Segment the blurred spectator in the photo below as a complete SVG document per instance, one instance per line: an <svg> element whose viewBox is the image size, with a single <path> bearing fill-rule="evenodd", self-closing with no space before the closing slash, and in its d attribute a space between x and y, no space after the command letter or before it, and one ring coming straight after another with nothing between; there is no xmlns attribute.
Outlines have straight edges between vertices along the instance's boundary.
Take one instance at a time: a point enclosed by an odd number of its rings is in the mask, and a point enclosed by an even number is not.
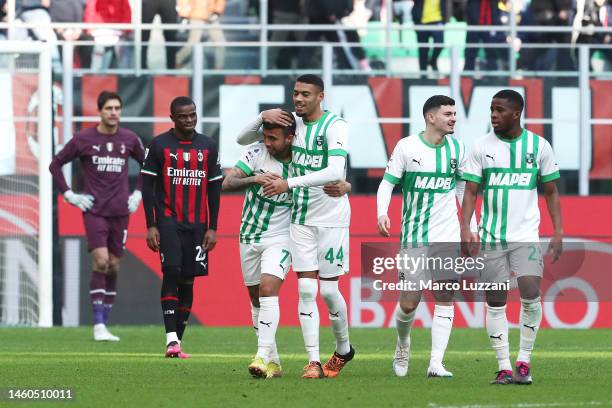
<svg viewBox="0 0 612 408"><path fill-rule="evenodd" d="M575 65L569 48L570 44L570 34L565 32L544 32L529 34L523 37L523 43L563 44L567 46L563 48L553 48L549 49L535 48L522 49L518 64L520 68L531 70L549 70L554 69L564 71L570 71L575 70ZM531 2L522 18L521 25L565 26L569 26L572 19L572 0L537 0Z"/></svg>
<svg viewBox="0 0 612 408"><path fill-rule="evenodd" d="M50 28L51 18L48 10L51 0L15 0L15 13L16 19L28 23L37 24L32 28L15 28L13 40L22 40L32 39L36 41L44 41L52 44L52 65L54 73L60 73L62 68L59 50L57 44L57 38L54 30ZM6 8L8 3L6 0L0 0L0 7L3 11L5 17L8 10ZM3 32L2 36L6 38L7 34Z"/></svg>
<svg viewBox="0 0 612 408"><path fill-rule="evenodd" d="M585 32L578 31L581 29L590 29L603 26L600 20L600 9L603 5L604 1L590 0L578 0L576 3L576 12L573 24L574 29L571 40L572 45L581 44L599 44L603 42L604 36L590 30ZM593 70L592 63L592 56L598 50L592 46L589 50L589 60L590 70ZM574 55L577 62L579 57L577 48L574 48Z"/></svg>
<svg viewBox="0 0 612 408"><path fill-rule="evenodd" d="M603 0L601 6L599 10L599 18L601 23L603 27L608 28L612 27L612 0ZM608 71L612 70L612 49L599 49L600 52L604 60L604 71ZM606 33L601 36L601 43L607 45L612 45L612 34Z"/></svg>
<svg viewBox="0 0 612 408"><path fill-rule="evenodd" d="M284 25L297 24L305 24L306 22L303 16L303 0L269 0L269 8L271 16L270 21L271 24L280 24ZM299 53L299 47L281 47L271 46L269 50L270 61L272 66L278 69L285 69L298 68L297 64L297 60ZM306 34L304 31L286 31L276 30L271 32L270 41L279 42L291 42L295 41L299 42L304 41Z"/></svg>
<svg viewBox="0 0 612 408"><path fill-rule="evenodd" d="M343 69L356 69L361 68L366 70L370 69L368 60L366 59L365 52L360 45L353 46L346 43L359 43L360 39L356 30L333 29L325 31L308 31L306 36L305 41L311 43L317 42L324 38L327 42L336 43L340 43L342 47L334 47L338 68ZM308 17L309 24L334 24L338 26L342 26L341 19L349 15L353 10L353 0L306 0L306 13ZM305 47L301 49L299 60L300 62L300 67L313 67L313 56L315 49L312 47Z"/></svg>
<svg viewBox="0 0 612 408"><path fill-rule="evenodd" d="M225 42L225 38L223 32L219 27L219 20L225 10L226 0L177 0L177 5L178 15L183 18L188 19L190 24L197 27L203 27L210 24L210 28L206 31L209 39L214 42ZM201 41L202 35L204 30L201 28L194 28L189 31L188 42L184 47L180 49L176 57L177 64L177 68L184 66L191 55L193 49L192 45ZM224 65L225 53L225 46L214 46L214 65L215 69L222 69Z"/></svg>
<svg viewBox="0 0 612 408"><path fill-rule="evenodd" d="M501 18L502 12L498 6L499 0L468 0L466 5L465 16L468 26L497 25L502 25ZM506 37L504 32L494 31L467 31L466 42L469 44L474 43L495 44L504 43ZM494 71L499 69L498 61L508 54L507 50L503 48L484 48L487 71ZM465 64L464 69L472 72L475 68L475 61L480 48L476 47L467 47L465 53Z"/></svg>
<svg viewBox="0 0 612 408"><path fill-rule="evenodd" d="M159 14L161 19L162 24L177 24L178 18L175 0L142 0L142 23L148 24L152 23L155 16ZM170 46L166 44L166 67L169 69L174 69L176 65L177 46ZM150 30L142 30L142 40L144 44L142 48L142 68L146 69L148 66L148 57L147 53L148 49L147 43L150 38ZM163 30L163 35L166 43L175 41L176 35L176 30Z"/></svg>
<svg viewBox="0 0 612 408"><path fill-rule="evenodd" d="M49 10L52 22L63 23L78 23L83 22L85 4L85 0L52 0ZM56 32L58 39L66 41L90 41L94 38L80 29L65 28L67 29L57 28ZM92 46L77 46L74 51L78 57L78 62L77 66L85 68L89 68L91 65Z"/></svg>
<svg viewBox="0 0 612 408"><path fill-rule="evenodd" d="M414 6L414 0L393 0L392 3L393 10L393 14L400 24L408 24L412 23L412 10ZM402 33L400 30L400 36Z"/></svg>
<svg viewBox="0 0 612 408"><path fill-rule="evenodd" d="M91 64L91 68L96 70L108 68L115 65L121 68L132 68L132 53L129 46L120 46L118 41L129 34L121 30L102 28L95 28L97 29L88 30L95 42ZM128 0L87 0L84 13L84 21L87 23L131 23L131 9Z"/></svg>
<svg viewBox="0 0 612 408"><path fill-rule="evenodd" d="M447 21L448 5L446 0L415 0L412 12L413 22L417 25L426 25L439 28L438 30L428 31L416 30L417 42L427 44L431 38L434 44L442 44L444 40L443 35L444 23ZM426 71L428 65L432 67L433 71L438 72L438 67L437 62L440 54L443 48L434 46L429 56L430 50L429 46L419 46L418 52L419 56L419 67L420 71Z"/></svg>

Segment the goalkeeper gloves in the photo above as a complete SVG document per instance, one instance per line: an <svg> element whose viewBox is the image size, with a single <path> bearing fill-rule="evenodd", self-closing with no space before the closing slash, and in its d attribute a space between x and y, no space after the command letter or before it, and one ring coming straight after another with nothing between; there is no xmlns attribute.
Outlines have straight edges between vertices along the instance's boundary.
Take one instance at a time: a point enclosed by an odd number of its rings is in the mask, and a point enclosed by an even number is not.
<svg viewBox="0 0 612 408"><path fill-rule="evenodd" d="M64 199L69 203L77 207L83 211L87 211L93 207L94 201L94 196L87 194L76 194L71 190L67 190L64 194Z"/></svg>
<svg viewBox="0 0 612 408"><path fill-rule="evenodd" d="M136 190L129 196L127 204L128 206L128 210L130 214L134 213L138 208L139 205L142 198L142 194L140 190Z"/></svg>

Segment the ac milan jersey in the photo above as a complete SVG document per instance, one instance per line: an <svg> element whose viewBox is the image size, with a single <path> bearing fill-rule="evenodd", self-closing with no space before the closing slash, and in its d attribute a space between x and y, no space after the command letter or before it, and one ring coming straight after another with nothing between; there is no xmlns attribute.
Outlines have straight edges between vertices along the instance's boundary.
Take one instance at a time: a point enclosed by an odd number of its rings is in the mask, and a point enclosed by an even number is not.
<svg viewBox="0 0 612 408"><path fill-rule="evenodd" d="M222 173L218 157L217 145L210 137L196 133L190 141L180 140L173 129L154 138L145 152L145 161L141 174L156 177L155 200L155 220L165 217L173 218L182 223L199 224L208 224L208 214L207 183L222 179Z"/></svg>
<svg viewBox="0 0 612 408"><path fill-rule="evenodd" d="M129 195L128 174L128 160L130 156L141 165L144 159L144 149L140 139L134 132L120 127L114 135L102 134L94 127L77 132L74 136L54 158L51 164L50 169L61 193L65 193L69 188L61 171L63 165L79 157L84 178L85 186L84 192L94 197L94 205L88 212L102 216L123 216L129 214L127 203Z"/></svg>

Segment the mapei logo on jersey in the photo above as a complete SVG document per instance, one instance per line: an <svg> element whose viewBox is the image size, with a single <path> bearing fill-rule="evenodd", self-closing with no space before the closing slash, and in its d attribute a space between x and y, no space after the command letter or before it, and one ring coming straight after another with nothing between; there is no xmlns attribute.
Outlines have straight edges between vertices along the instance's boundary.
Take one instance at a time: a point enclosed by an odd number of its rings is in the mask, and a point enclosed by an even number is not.
<svg viewBox="0 0 612 408"><path fill-rule="evenodd" d="M533 164L534 162L534 154L532 153L527 153L525 156L525 162L528 164Z"/></svg>
<svg viewBox="0 0 612 408"><path fill-rule="evenodd" d="M500 172L491 172L488 178L487 186L492 187L531 187L534 174L529 172L518 172L514 173Z"/></svg>
<svg viewBox="0 0 612 408"><path fill-rule="evenodd" d="M314 168L321 168L323 165L323 154L318 155L308 154L294 150L293 155L293 165L308 166Z"/></svg>
<svg viewBox="0 0 612 408"><path fill-rule="evenodd" d="M445 177L427 176L423 176L417 175L415 179L414 185L415 189L434 190L450 190L452 187L452 183L455 177Z"/></svg>
<svg viewBox="0 0 612 408"><path fill-rule="evenodd" d="M106 145L106 149L109 153L112 152L114 146L112 142L107 142Z"/></svg>

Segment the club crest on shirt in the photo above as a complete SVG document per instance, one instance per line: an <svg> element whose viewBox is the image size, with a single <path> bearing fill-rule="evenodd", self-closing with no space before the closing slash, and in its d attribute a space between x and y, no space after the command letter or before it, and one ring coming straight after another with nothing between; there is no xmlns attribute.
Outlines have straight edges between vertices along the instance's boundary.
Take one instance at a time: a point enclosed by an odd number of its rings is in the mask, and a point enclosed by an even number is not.
<svg viewBox="0 0 612 408"><path fill-rule="evenodd" d="M113 143L111 142L107 142L106 144L106 148L109 153L112 152L113 148Z"/></svg>
<svg viewBox="0 0 612 408"><path fill-rule="evenodd" d="M525 160L527 164L533 164L534 162L534 154L532 153L527 153L525 156Z"/></svg>
<svg viewBox="0 0 612 408"><path fill-rule="evenodd" d="M322 147L323 145L323 135L318 135L316 138L315 142L318 147Z"/></svg>
<svg viewBox="0 0 612 408"><path fill-rule="evenodd" d="M202 162L204 157L202 150L200 150L198 151L198 155L197 157L199 162Z"/></svg>
<svg viewBox="0 0 612 408"><path fill-rule="evenodd" d="M190 161L190 153L188 152L183 152L183 157L184 161Z"/></svg>
<svg viewBox="0 0 612 408"><path fill-rule="evenodd" d="M450 167L452 170L456 170L457 166L457 159L453 158L451 158L450 161Z"/></svg>
<svg viewBox="0 0 612 408"><path fill-rule="evenodd" d="M121 154L125 154L126 150L126 148L125 144L122 143L120 147L120 152Z"/></svg>

